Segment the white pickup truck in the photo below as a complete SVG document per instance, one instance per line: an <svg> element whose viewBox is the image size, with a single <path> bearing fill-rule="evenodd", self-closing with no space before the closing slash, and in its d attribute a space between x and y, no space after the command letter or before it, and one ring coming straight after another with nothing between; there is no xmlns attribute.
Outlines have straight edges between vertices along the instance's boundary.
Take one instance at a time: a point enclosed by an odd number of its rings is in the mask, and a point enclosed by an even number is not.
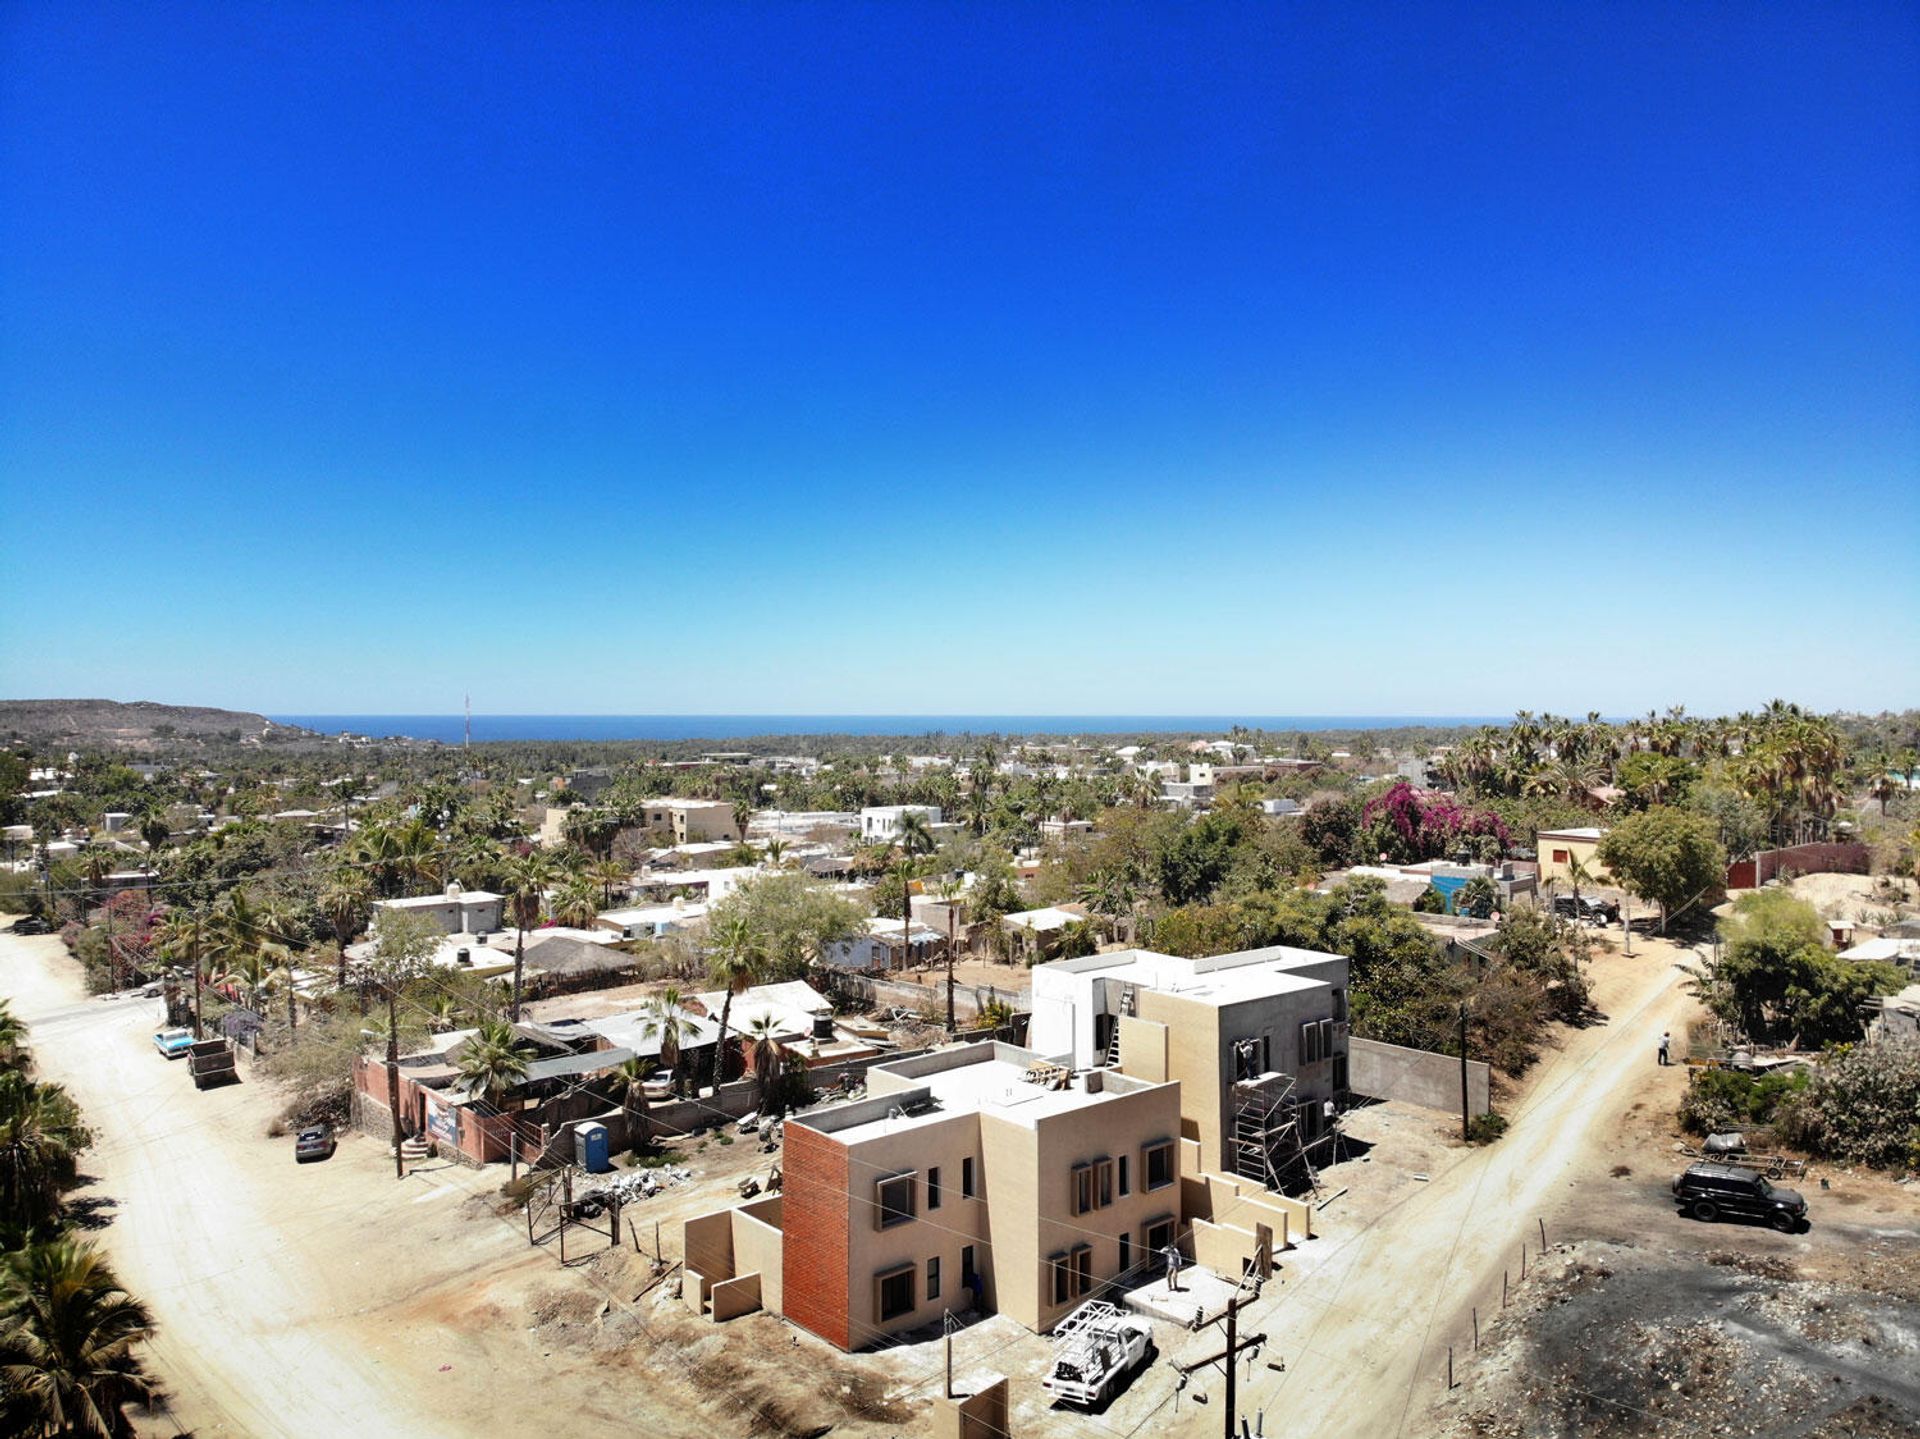
<svg viewBox="0 0 1920 1439"><path fill-rule="evenodd" d="M1080 1306L1054 1329L1055 1350L1052 1365L1040 1386L1057 1400L1082 1406L1099 1406L1123 1387L1131 1374L1150 1359L1153 1351L1150 1326L1146 1318L1124 1312L1112 1303L1094 1300Z"/></svg>

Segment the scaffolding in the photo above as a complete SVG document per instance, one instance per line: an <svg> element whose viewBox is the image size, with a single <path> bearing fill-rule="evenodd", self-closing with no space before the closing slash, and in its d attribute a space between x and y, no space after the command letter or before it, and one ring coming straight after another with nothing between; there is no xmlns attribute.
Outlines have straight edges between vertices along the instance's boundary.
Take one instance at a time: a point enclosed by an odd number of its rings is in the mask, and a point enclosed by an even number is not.
<svg viewBox="0 0 1920 1439"><path fill-rule="evenodd" d="M1289 1173L1303 1177L1309 1190L1319 1195L1318 1175L1309 1157L1293 1097L1296 1082L1292 1075L1269 1072L1236 1081L1233 1087L1233 1170L1238 1177L1280 1192Z"/></svg>

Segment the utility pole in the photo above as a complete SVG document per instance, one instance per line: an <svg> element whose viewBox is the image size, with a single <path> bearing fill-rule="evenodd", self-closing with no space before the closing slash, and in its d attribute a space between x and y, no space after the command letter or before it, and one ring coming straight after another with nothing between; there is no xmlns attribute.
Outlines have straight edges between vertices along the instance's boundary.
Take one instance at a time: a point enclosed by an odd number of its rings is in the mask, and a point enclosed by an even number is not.
<svg viewBox="0 0 1920 1439"><path fill-rule="evenodd" d="M956 1032L955 1001L955 912L952 901L949 897L947 905L949 927L946 974L946 1027L949 1037Z"/></svg>
<svg viewBox="0 0 1920 1439"><path fill-rule="evenodd" d="M201 939L204 922L204 913L196 909L192 921L192 934L191 953L193 969L194 993L193 999L195 1040L204 1039L201 969Z"/></svg>
<svg viewBox="0 0 1920 1439"><path fill-rule="evenodd" d="M1226 1350L1225 1360L1226 1386L1223 1420L1226 1439L1234 1439L1236 1423L1237 1331L1237 1310L1239 1298L1237 1293L1228 1299L1225 1316Z"/></svg>
<svg viewBox="0 0 1920 1439"><path fill-rule="evenodd" d="M392 1121L396 1179L404 1181L405 1171L402 1150L404 1139L399 1104L398 1069L397 986L390 976L385 987L388 1016L387 1054L386 1061L390 1113Z"/></svg>
<svg viewBox="0 0 1920 1439"><path fill-rule="evenodd" d="M1470 1126L1467 1045L1468 1012L1466 1004L1462 1002L1459 1013L1460 1037L1460 1079L1463 1141L1470 1138Z"/></svg>

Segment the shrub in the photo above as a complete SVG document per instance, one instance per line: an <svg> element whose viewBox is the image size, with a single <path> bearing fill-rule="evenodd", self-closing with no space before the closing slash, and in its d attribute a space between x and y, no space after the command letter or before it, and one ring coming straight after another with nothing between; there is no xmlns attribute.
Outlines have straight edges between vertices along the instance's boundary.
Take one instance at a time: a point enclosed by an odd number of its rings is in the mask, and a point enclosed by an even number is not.
<svg viewBox="0 0 1920 1439"><path fill-rule="evenodd" d="M1471 1118L1466 1134L1469 1142L1476 1144L1488 1144L1500 1138L1509 1126L1506 1117L1494 1112L1488 1112Z"/></svg>
<svg viewBox="0 0 1920 1439"><path fill-rule="evenodd" d="M1878 1045L1836 1050L1798 1093L1780 1107L1777 1130L1790 1142L1825 1157L1883 1167L1920 1167L1920 1045Z"/></svg>
<svg viewBox="0 0 1920 1439"><path fill-rule="evenodd" d="M1684 1130L1697 1136L1771 1123L1782 1100L1807 1088L1809 1077L1805 1071L1771 1074L1758 1077L1731 1070L1707 1070L1696 1074L1677 1112Z"/></svg>

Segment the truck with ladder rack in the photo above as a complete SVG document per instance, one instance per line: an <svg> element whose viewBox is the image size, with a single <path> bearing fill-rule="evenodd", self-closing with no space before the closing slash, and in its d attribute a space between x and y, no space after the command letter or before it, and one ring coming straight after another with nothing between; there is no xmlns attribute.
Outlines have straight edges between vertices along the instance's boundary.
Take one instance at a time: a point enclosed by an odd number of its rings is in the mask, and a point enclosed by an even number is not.
<svg viewBox="0 0 1920 1439"><path fill-rule="evenodd" d="M1143 1316L1126 1313L1112 1303L1096 1300L1082 1304L1053 1330L1055 1345L1052 1363L1040 1386L1057 1400L1081 1406L1099 1406L1122 1388L1132 1374L1151 1360L1153 1349L1150 1324Z"/></svg>

